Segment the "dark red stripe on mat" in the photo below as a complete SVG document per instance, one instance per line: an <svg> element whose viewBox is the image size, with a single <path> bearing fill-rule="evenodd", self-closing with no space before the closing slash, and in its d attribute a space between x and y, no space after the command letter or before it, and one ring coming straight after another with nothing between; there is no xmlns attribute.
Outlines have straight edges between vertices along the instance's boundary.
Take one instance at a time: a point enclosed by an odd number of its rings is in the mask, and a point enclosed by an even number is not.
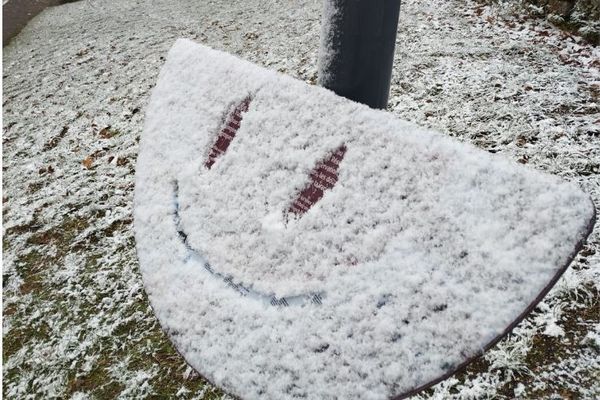
<svg viewBox="0 0 600 400"><path fill-rule="evenodd" d="M251 100L251 96L248 96L234 107L227 115L214 143L212 146L204 166L209 169L213 166L217 158L226 152L230 144L234 138L241 125L243 114L248 111Z"/></svg>
<svg viewBox="0 0 600 400"><path fill-rule="evenodd" d="M302 191L298 195L287 211L301 217L306 212L323 197L325 190L332 189L337 182L339 165L343 159L347 149L345 145L341 145L326 159L318 163L310 174L310 181Z"/></svg>

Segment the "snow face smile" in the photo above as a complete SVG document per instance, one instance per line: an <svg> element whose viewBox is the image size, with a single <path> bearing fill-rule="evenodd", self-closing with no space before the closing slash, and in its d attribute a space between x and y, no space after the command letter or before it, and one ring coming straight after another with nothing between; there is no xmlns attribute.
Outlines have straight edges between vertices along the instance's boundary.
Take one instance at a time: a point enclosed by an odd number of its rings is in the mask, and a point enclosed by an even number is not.
<svg viewBox="0 0 600 400"><path fill-rule="evenodd" d="M577 186L523 167L350 101L205 47L181 39L170 52L148 107L136 172L134 220L138 256L145 287L158 319L185 359L204 376L234 394L246 398L387 398L405 394L450 373L495 341L539 301L566 267L592 227L595 211L588 197Z"/></svg>
<svg viewBox="0 0 600 400"><path fill-rule="evenodd" d="M277 306L303 305L307 302L311 302L315 304L321 304L325 293L309 293L291 296L285 296L278 298L273 295L253 290L251 285L246 285L242 283L235 283L233 276L226 276L220 272L215 270L188 242L188 235L182 226L179 208L179 186L177 181L174 186L174 220L179 237L189 253L188 260L193 259L197 262L201 263L208 274L215 278L224 282L228 286L242 296L255 300Z"/></svg>

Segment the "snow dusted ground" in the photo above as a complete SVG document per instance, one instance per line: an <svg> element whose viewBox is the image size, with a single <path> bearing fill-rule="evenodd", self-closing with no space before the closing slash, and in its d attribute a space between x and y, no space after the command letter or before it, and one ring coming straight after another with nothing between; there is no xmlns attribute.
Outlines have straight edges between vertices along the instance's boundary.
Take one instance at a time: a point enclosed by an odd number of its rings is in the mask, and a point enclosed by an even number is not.
<svg viewBox="0 0 600 400"><path fill-rule="evenodd" d="M4 395L14 398L59 396L77 398L176 396L184 398L219 398L224 396L187 367L160 329L146 299L138 269L131 224L134 169L145 106L167 51L177 37L186 37L313 83L316 79L320 1L194 1L166 2L86 1L49 9L36 18L4 51L3 135ZM389 110L400 117L439 130L490 151L580 184L600 207L600 52L538 20L523 20L510 9L483 7L471 1L404 1L401 12L397 54ZM466 371L442 382L420 398L548 397L593 399L600 396L600 298L600 228L596 228L574 263L536 312Z"/></svg>

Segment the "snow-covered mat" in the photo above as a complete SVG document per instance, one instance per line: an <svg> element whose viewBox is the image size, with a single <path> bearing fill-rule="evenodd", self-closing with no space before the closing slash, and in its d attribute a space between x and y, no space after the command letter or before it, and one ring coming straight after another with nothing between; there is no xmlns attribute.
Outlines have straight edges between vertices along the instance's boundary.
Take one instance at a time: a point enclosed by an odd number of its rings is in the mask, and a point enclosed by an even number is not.
<svg viewBox="0 0 600 400"><path fill-rule="evenodd" d="M178 40L171 50L148 107L137 168L134 214L138 255L147 292L160 322L185 359L205 377L235 395L248 399L325 398L358 398L381 399L406 395L448 375L497 341L541 299L571 261L594 224L595 212L590 198L576 186L474 148L315 87L186 40Z"/></svg>

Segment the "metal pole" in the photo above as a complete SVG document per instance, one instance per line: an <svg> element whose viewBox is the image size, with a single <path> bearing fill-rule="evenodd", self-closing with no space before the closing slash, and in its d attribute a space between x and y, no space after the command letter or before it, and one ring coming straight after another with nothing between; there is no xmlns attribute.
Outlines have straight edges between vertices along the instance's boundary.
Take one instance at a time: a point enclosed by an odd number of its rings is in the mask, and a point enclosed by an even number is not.
<svg viewBox="0 0 600 400"><path fill-rule="evenodd" d="M319 61L319 84L340 95L375 108L385 108L388 101L400 4L400 0L324 0L323 5L322 34Z"/></svg>

